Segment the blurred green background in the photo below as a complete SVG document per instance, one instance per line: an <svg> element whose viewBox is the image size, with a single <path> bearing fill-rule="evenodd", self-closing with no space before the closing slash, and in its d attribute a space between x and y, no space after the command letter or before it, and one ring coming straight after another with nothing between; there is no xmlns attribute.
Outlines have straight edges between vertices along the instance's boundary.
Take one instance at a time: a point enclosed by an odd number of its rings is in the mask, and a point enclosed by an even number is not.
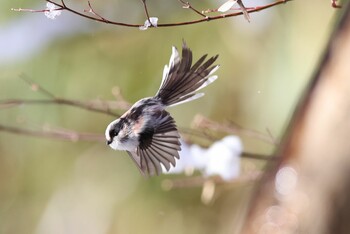
<svg viewBox="0 0 350 234"><path fill-rule="evenodd" d="M92 22L64 11L56 20L50 20L40 13L13 12L10 8L26 8L39 9L45 7L45 1L3 0L0 9L0 99L47 99L42 93L32 91L28 85L19 78L23 73L59 97L82 100L113 100L112 87L119 86L125 99L132 103L143 97L151 96L155 93L161 81L163 66L168 63L172 44L180 48L184 38L197 59L206 52L210 55L219 54L219 80L205 90L206 96L194 102L179 106L170 110L180 127L190 127L193 117L199 113L218 122L232 121L244 127L265 133L269 130L275 138L279 139L308 80L318 62L336 19L337 10L333 9L328 1L316 3L312 1L293 1L262 12L251 14L251 23L246 22L242 16L187 26L151 29L144 31ZM125 153L113 151L102 142L68 142L60 140L37 138L0 132L0 233L183 233L237 233L244 217L253 186L252 182L230 183L217 185L214 199L206 205L201 200L202 187L195 186L167 191L161 188L165 179L185 179L184 175L165 175L150 179L144 179ZM109 116L65 106L51 105L23 105L17 108L0 108L0 124L40 130L44 126L103 134L106 126L113 119ZM135 23L143 23L145 18L140 1L110 1L92 2L98 12L112 20ZM193 12L182 8L178 1L159 1L148 1L150 15L159 17L159 23L186 21L198 18ZM274 149L273 145L242 135L245 152L271 154ZM199 9L216 8L225 1L191 1ZM86 1L68 2L78 10L87 9ZM267 1L245 1L246 6L264 5ZM252 160L244 159L241 167L250 167L257 164Z"/></svg>

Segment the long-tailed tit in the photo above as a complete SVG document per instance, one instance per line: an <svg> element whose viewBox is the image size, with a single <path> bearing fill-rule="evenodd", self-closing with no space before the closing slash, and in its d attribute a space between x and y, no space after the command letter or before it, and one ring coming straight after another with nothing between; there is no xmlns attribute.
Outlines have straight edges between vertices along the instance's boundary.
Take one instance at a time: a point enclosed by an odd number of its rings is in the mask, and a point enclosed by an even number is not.
<svg viewBox="0 0 350 234"><path fill-rule="evenodd" d="M170 58L169 66L164 67L162 82L158 91L154 97L144 98L138 101L125 113L120 118L115 120L108 125L105 132L106 139L109 146L115 150L123 150L127 151L142 173L146 175L160 175L162 171L161 163L169 171L171 165L175 166L176 162L175 158L179 159L179 151L181 150L178 131L174 120L165 109L168 107L194 100L203 96L203 93L195 93L216 80L217 76L211 75L220 67L212 65L219 55L217 55L206 60L207 55L203 56L192 66L192 52L183 41L181 59L176 48L172 46L172 54Z"/></svg>

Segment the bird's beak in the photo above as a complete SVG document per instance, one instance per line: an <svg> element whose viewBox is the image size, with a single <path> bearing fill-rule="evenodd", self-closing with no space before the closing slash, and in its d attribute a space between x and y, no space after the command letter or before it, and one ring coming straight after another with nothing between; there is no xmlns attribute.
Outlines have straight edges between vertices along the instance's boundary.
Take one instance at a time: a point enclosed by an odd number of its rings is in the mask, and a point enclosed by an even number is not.
<svg viewBox="0 0 350 234"><path fill-rule="evenodd" d="M107 139L106 144L109 145L111 144L113 140L111 139L109 140L108 141Z"/></svg>

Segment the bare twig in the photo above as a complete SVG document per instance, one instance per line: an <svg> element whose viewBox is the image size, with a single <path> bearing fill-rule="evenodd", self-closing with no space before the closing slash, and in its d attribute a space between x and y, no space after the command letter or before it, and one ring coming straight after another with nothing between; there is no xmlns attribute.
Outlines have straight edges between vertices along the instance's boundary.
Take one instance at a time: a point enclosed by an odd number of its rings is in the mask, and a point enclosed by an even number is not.
<svg viewBox="0 0 350 234"><path fill-rule="evenodd" d="M39 13L49 12L52 10L48 9L42 9L38 10L25 8L11 8L12 11L21 12ZM65 7L61 7L54 10L60 11L62 10L66 10L66 8Z"/></svg>
<svg viewBox="0 0 350 234"><path fill-rule="evenodd" d="M276 145L280 143L279 142L276 138L272 133L269 128L266 128L266 132L267 132L270 138Z"/></svg>
<svg viewBox="0 0 350 234"><path fill-rule="evenodd" d="M46 96L50 98L56 99L55 95L50 92L40 85L31 80L28 76L22 73L19 77L29 85L33 91L38 91L42 93Z"/></svg>
<svg viewBox="0 0 350 234"><path fill-rule="evenodd" d="M29 136L43 138L47 138L59 140L71 141L75 142L80 141L101 142L105 142L105 137L101 134L92 133L86 132L78 132L73 130L67 129L60 129L46 126L40 127L43 129L39 130L26 129L21 127L17 127L0 124L0 132L4 132L21 135L25 136ZM276 158L265 155L243 152L241 156L242 158L262 160L267 161L273 160Z"/></svg>
<svg viewBox="0 0 350 234"><path fill-rule="evenodd" d="M185 3L184 7L185 6L196 12L202 18L195 20L182 22L170 23L157 24L157 27L169 27L189 25L201 23L209 21L216 20L238 16L247 13L251 13L260 11L277 6L283 4L293 0L277 0L275 2L261 6L254 7L250 8L246 8L247 10L246 12L242 11L233 13L226 14L222 14L215 16L207 16L203 13L204 11L201 12L194 8L188 3L188 4L184 1L180 2ZM65 10L74 14L85 18L91 20L108 24L127 27L133 27L138 28L145 25L141 24L136 24L126 23L109 20L96 13L91 6L92 5L88 2L90 8L88 11L80 12L71 8L71 7L67 6L64 0L61 0L60 3L50 0L45 0L57 6L57 10ZM17 11L38 12L45 12L50 10L34 10L18 8L13 10ZM153 26L150 20L148 15L147 6L143 0L142 1L144 4L145 10L148 20L151 24ZM84 12L93 14L93 16L88 14L84 14ZM209 12L216 12L213 10Z"/></svg>
<svg viewBox="0 0 350 234"><path fill-rule="evenodd" d="M148 21L151 26L151 27L155 27L152 23L150 19L149 13L148 12L148 8L146 2L146 0L141 0L141 1L143 4L144 9L145 13L146 16Z"/></svg>
<svg viewBox="0 0 350 234"><path fill-rule="evenodd" d="M103 22L108 23L109 23L109 20L106 19L99 14L93 9L91 4L89 0L88 2L89 10L84 10L84 12L88 12L94 15L103 21ZM61 2L64 3L64 1Z"/></svg>
<svg viewBox="0 0 350 234"><path fill-rule="evenodd" d="M30 86L33 91L39 92L50 98L49 100L45 99L30 100L20 99L14 99L0 100L0 108L8 108L26 104L28 105L47 104L51 104L66 105L99 113L110 115L116 117L121 116L115 113L110 109L119 109L124 110L128 109L131 105L122 98L121 100L113 102L109 102L93 101L86 102L58 97L39 84L30 79L29 77L22 73L19 77L23 80ZM118 97L122 97L119 91Z"/></svg>
<svg viewBox="0 0 350 234"><path fill-rule="evenodd" d="M67 99L63 98L56 98L54 99L14 99L0 100L0 109L7 108L16 107L22 105L65 105L74 107L82 109L89 111L100 113L116 117L119 117L120 115L113 112L112 109L117 109L126 110L131 106L123 102L115 101L99 101L101 100L83 102L83 101Z"/></svg>
<svg viewBox="0 0 350 234"><path fill-rule="evenodd" d="M186 2L182 0L178 0L183 4L183 8L192 10L193 11L199 15L207 19L208 17L208 16L199 11L193 7L192 6L189 2Z"/></svg>
<svg viewBox="0 0 350 234"><path fill-rule="evenodd" d="M237 3L240 7L246 20L249 22L250 22L250 17L248 11L247 13L247 8L246 8L241 0L238 0Z"/></svg>
<svg viewBox="0 0 350 234"><path fill-rule="evenodd" d="M43 138L47 138L64 140L71 141L97 141L102 142L106 140L102 134L86 133L81 133L74 131L60 131L40 130L36 130L24 129L22 128L3 125L0 124L0 131L5 132L22 135L38 137Z"/></svg>
<svg viewBox="0 0 350 234"><path fill-rule="evenodd" d="M270 155L266 155L253 153L243 152L241 156L242 158L246 158L251 159L267 161L275 160L278 158Z"/></svg>
<svg viewBox="0 0 350 234"><path fill-rule="evenodd" d="M191 136L195 136L201 138L205 140L213 141L218 140L218 139L219 138L215 137L207 132L202 130L201 131L196 129L190 128L179 127L179 131L183 134ZM191 141L190 142L191 144Z"/></svg>
<svg viewBox="0 0 350 234"><path fill-rule="evenodd" d="M143 25L133 24L131 24L119 22L111 21L104 18L102 19L101 20L100 15L98 18L85 14L84 14L69 7L65 4L64 0L61 0L61 3L59 3L49 0L45 0L57 6L63 10L65 10L82 17L92 20L105 23L108 24L123 26L128 27L139 27Z"/></svg>
<svg viewBox="0 0 350 234"><path fill-rule="evenodd" d="M162 185L163 189L166 190L185 188L194 187L202 187L205 183L206 181L210 180L214 182L216 184L223 184L227 185L228 184L232 185L245 183L248 182L254 182L259 178L260 178L262 174L259 170L254 172L250 172L243 175L230 181L226 181L222 179L219 177L214 177L206 178L202 176L191 177L178 179L169 179L163 180Z"/></svg>
<svg viewBox="0 0 350 234"><path fill-rule="evenodd" d="M65 3L64 0L61 0L62 6L65 8L67 8Z"/></svg>
<svg viewBox="0 0 350 234"><path fill-rule="evenodd" d="M277 142L268 135L252 130L244 128L232 122L229 124L224 124L218 123L207 118L201 115L197 115L194 119L193 124L195 127L206 128L216 131L219 131L234 134L242 134L247 136L256 138L265 142L272 144L278 144Z"/></svg>

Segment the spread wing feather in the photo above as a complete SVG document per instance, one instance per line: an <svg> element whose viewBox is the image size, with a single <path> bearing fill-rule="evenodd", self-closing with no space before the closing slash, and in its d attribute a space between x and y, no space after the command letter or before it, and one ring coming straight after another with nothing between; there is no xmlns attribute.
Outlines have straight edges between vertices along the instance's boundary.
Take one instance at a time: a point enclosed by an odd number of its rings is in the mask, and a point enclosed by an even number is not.
<svg viewBox="0 0 350 234"><path fill-rule="evenodd" d="M143 173L145 175L151 176L156 175L160 175L162 172L161 163L168 172L171 166L176 166L176 160L175 158L179 159L179 155L178 151L181 150L179 138L180 138L174 121L167 111L162 111L159 118L159 125L155 130L154 128L154 133L151 137L151 139L146 139L142 142L140 142L140 146L133 152L128 152L138 167Z"/></svg>
<svg viewBox="0 0 350 234"><path fill-rule="evenodd" d="M192 52L184 42L182 49L182 56L180 59L177 49L173 47L169 65L166 65L164 69L162 82L158 92L157 91L156 97L160 99L164 105L171 106L194 100L204 95L202 94L199 95L195 92L214 82L217 78L217 76L211 76L220 66L213 66L213 63L217 60L218 55L210 58L205 62L207 55L202 56L192 67Z"/></svg>

